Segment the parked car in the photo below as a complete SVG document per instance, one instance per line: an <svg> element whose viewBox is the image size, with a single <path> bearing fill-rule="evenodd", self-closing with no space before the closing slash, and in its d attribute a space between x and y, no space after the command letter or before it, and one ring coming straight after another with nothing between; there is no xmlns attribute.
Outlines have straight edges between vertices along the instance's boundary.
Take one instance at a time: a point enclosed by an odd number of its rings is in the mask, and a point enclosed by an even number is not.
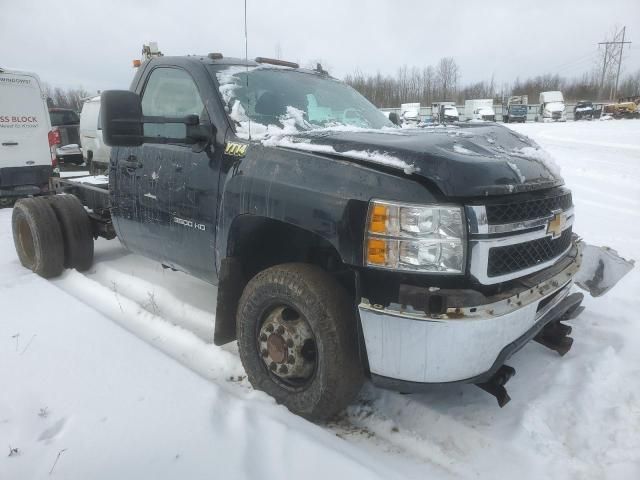
<svg viewBox="0 0 640 480"><path fill-rule="evenodd" d="M583 120L592 120L594 117L594 106L592 101L581 100L577 102L574 108L574 121Z"/></svg>
<svg viewBox="0 0 640 480"><path fill-rule="evenodd" d="M534 142L496 123L464 123L452 128L409 129L401 132L361 94L323 72L303 69L293 63L262 58L251 61L211 56L158 57L141 64L128 91L105 91L100 98L104 141L112 147L109 183L87 185L66 179L55 180L56 191L67 194L17 202L12 221L16 247L22 265L47 278L59 275L65 268L90 269L94 235L118 239L129 249L217 286L214 343L223 344L237 340L240 357L252 385L306 418L319 421L337 413L355 398L366 376L379 386L409 392L443 383L473 383L495 396L502 407L509 399L504 385L516 372L504 362L532 339L562 355L571 348L570 327L562 322L581 313L582 293L571 293L574 278L588 255L587 247L573 232L574 213L571 192ZM595 275L586 285L600 293L623 274L592 258ZM40 238L36 249L23 248L22 237Z"/></svg>
<svg viewBox="0 0 640 480"><path fill-rule="evenodd" d="M80 146L80 137L79 133L80 125L80 119L78 115L74 110L62 108L50 108L49 112L52 128L52 139L55 150L57 161L63 163L67 163L82 164L84 160Z"/></svg>
<svg viewBox="0 0 640 480"><path fill-rule="evenodd" d="M36 74L0 68L0 205L7 205L20 196L37 195L47 191L48 180L52 173L52 157L49 140L51 139L51 126L39 78Z"/></svg>
<svg viewBox="0 0 640 480"><path fill-rule="evenodd" d="M100 96L96 96L84 101L80 117L80 133L81 147L84 160L88 167L91 175L107 173L108 168L110 151L110 147L104 144L100 116Z"/></svg>

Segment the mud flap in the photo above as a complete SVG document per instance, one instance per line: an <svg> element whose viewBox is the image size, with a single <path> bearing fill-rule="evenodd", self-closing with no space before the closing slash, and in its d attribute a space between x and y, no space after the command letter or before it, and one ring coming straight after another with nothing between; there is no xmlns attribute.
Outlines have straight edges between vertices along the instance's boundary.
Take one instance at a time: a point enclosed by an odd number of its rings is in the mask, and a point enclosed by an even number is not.
<svg viewBox="0 0 640 480"><path fill-rule="evenodd" d="M575 284L584 290L589 292L593 297L598 297L603 295L616 285L618 281L634 267L634 260L627 260L619 256L616 251L608 247L596 247L583 242L583 256L581 266L574 279Z"/></svg>

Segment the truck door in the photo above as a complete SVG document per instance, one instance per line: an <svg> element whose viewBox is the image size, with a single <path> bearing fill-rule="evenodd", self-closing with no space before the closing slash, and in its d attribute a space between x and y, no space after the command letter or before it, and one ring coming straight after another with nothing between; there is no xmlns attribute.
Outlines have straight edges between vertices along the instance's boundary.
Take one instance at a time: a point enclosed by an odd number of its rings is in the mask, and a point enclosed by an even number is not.
<svg viewBox="0 0 640 480"><path fill-rule="evenodd" d="M215 224L217 208L217 194L220 162L214 159L210 148L200 152L186 144L159 144L145 143L141 147L118 150L116 172L120 187L119 211L125 215L117 221L127 247L160 261L164 264L208 280L215 279ZM148 116L183 117L192 114L199 115L201 124L210 123L210 118L197 85L190 73L179 67L160 66L152 70L145 82L141 96L143 115ZM186 127L181 124L144 124L145 137L185 138Z"/></svg>

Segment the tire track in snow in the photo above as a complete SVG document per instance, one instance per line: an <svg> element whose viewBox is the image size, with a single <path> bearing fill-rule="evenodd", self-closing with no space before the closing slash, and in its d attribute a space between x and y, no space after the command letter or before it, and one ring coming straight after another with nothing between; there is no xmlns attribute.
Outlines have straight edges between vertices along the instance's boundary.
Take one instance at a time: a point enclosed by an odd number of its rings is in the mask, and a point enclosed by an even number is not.
<svg viewBox="0 0 640 480"><path fill-rule="evenodd" d="M52 283L121 326L142 340L166 354L201 376L242 397L254 391L248 382L234 343L219 347L207 342L200 336L190 330L191 322L184 321L183 313L193 311L201 318L196 323L197 328L202 329L204 317L209 326L213 326L215 315L192 306L168 307L169 305L184 303L166 288L160 287L131 273L127 273L109 264L108 260L103 264L97 263L89 272L81 273L74 270L67 271ZM400 458L413 464L428 464L430 468L438 468L445 478L452 474L459 476L464 472L449 468L447 459L440 455L428 455L431 447L415 448L410 445L419 438L403 435L388 435L381 426L372 431L367 424L357 420L357 416L345 415L341 422L326 424L325 429L355 446L375 451L376 456L382 455L389 458L385 462L398 463ZM156 293L157 308L150 307L148 303L149 291ZM272 399L261 392L256 392L268 403L273 403ZM127 262L135 254L126 254ZM202 282L203 288L212 287ZM149 276L147 271L142 276Z"/></svg>
<svg viewBox="0 0 640 480"><path fill-rule="evenodd" d="M101 313L149 344L165 353L196 373L241 397L255 394L270 404L273 400L261 392L254 392L247 380L234 343L222 347L214 346L189 329L192 325L205 330L214 324L215 313L193 306L178 306L186 302L172 293L171 285L183 281L184 274L177 272L161 274L154 262L122 250L119 255L98 253L97 258L104 256L103 262L97 262L89 272L68 271L59 279L52 281L55 285ZM479 474L488 467L506 477L510 468L483 464L482 452L488 449L498 448L511 458L533 471L537 466L506 441L498 445L474 426L441 410L443 403L455 406L460 399L458 390L445 392L433 407L419 395L415 397L378 389L368 383L357 401L335 422L327 424L325 428L333 434L360 448L371 451L375 455L388 457L385 462L419 464L438 469L442 477L464 478ZM492 398L470 386L458 387L473 398L482 399L472 408L495 412L497 408ZM208 293L212 287L204 282L196 281L191 287ZM184 321L185 312L195 312L199 319L194 322ZM155 309L148 304L149 292L154 292L157 304ZM231 377L243 380L230 382ZM134 269L124 267L134 264Z"/></svg>

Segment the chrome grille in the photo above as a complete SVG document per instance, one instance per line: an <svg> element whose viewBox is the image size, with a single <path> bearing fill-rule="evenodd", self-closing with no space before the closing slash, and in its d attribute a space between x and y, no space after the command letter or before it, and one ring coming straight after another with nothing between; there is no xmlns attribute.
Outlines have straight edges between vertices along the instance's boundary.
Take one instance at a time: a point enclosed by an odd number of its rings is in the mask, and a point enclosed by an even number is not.
<svg viewBox="0 0 640 480"><path fill-rule="evenodd" d="M500 247L491 248L489 251L487 273L489 277L493 277L508 274L532 267L555 258L567 251L571 243L572 231L570 226L556 240L549 236L517 244Z"/></svg>
<svg viewBox="0 0 640 480"><path fill-rule="evenodd" d="M574 218L571 193L565 189L559 189L550 194L547 192L537 198L528 196L527 200L508 203L490 203L480 206L466 206L466 212L469 225L470 274L481 283L489 285L519 278L539 271L552 265L570 250L572 239L572 226ZM561 232L550 229L550 220L556 229L564 221ZM553 217L561 211L562 218Z"/></svg>
<svg viewBox="0 0 640 480"><path fill-rule="evenodd" d="M560 195L535 199L523 202L502 204L491 204L486 206L487 220L489 224L504 224L546 217L550 215L553 211L560 210L564 211L569 209L572 205L572 197L570 191Z"/></svg>

